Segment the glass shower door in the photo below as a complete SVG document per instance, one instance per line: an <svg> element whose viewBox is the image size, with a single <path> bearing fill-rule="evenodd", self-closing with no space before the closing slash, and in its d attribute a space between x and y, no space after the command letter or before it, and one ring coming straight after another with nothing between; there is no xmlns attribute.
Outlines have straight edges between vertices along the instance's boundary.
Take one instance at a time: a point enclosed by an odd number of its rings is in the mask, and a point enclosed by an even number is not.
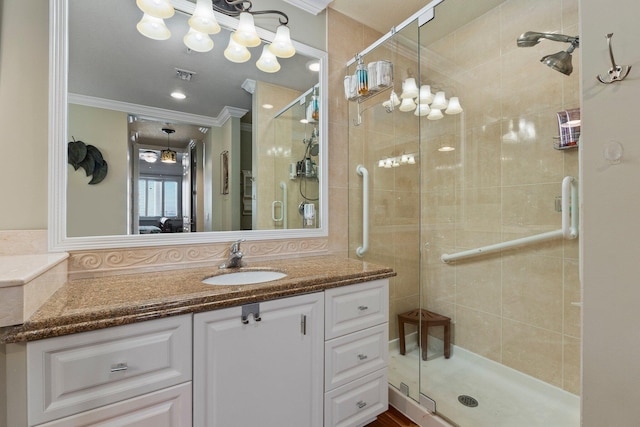
<svg viewBox="0 0 640 427"><path fill-rule="evenodd" d="M414 111L399 113L400 105L393 101L400 99L403 90L402 83L408 76L418 79L417 46L417 23L412 23L362 57L365 66L380 61L390 61L393 65L393 87L373 89L368 98L355 96L349 104L349 257L392 267L398 275L390 280L390 332L389 380L392 385L416 400L419 396L417 345L417 326L407 324L405 356L400 354L398 335L398 315L419 308L420 302L420 247L420 186L419 121ZM356 250L363 245L363 177L356 173L358 165L364 166L368 172L369 224L368 249L361 258L356 255ZM354 75L356 66L355 62L348 70L348 75Z"/></svg>

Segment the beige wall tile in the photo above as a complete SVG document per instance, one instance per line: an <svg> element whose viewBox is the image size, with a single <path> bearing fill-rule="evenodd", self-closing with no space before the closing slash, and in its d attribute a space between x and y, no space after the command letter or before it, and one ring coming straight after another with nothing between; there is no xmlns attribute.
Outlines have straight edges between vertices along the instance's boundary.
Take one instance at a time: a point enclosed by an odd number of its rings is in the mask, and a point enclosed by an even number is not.
<svg viewBox="0 0 640 427"><path fill-rule="evenodd" d="M561 333L562 332L563 300L563 271L562 258L514 254L503 258L503 314L505 318Z"/></svg>
<svg viewBox="0 0 640 427"><path fill-rule="evenodd" d="M564 336L564 343L563 370L563 389L578 396L581 392L581 341L577 339Z"/></svg>
<svg viewBox="0 0 640 427"><path fill-rule="evenodd" d="M563 350L561 334L503 318L502 327L503 348L502 353L502 363L508 366L537 378L550 384L560 387L562 386L562 354Z"/></svg>
<svg viewBox="0 0 640 427"><path fill-rule="evenodd" d="M576 338L582 337L581 330L582 318L581 316L582 306L577 304L582 304L582 295L581 286L579 278L579 264L578 260L570 259L565 259L564 264L564 334Z"/></svg>
<svg viewBox="0 0 640 427"><path fill-rule="evenodd" d="M502 264L499 257L482 259L475 262L470 261L456 266L456 304L495 315L501 315L502 309Z"/></svg>
<svg viewBox="0 0 640 427"><path fill-rule="evenodd" d="M463 307L458 306L456 310L455 335L455 344L475 353L488 358L497 362L501 362L501 347L502 321L499 316L494 315Z"/></svg>

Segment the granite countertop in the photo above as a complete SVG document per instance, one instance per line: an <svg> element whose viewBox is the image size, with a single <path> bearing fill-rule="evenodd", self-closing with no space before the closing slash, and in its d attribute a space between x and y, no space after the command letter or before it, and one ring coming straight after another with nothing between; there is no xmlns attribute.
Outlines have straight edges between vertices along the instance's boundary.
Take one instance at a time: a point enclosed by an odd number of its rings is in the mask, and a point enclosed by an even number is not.
<svg viewBox="0 0 640 427"><path fill-rule="evenodd" d="M25 324L0 329L0 343L24 342L104 328L175 315L200 312L307 293L321 291L325 289L395 276L395 272L391 268L351 259L332 256L320 256L258 262L248 261L242 270L276 270L288 274L285 278L259 284L222 286L202 284L202 280L213 275L223 274L229 270L220 270L215 266L209 267L72 280L62 286Z"/></svg>

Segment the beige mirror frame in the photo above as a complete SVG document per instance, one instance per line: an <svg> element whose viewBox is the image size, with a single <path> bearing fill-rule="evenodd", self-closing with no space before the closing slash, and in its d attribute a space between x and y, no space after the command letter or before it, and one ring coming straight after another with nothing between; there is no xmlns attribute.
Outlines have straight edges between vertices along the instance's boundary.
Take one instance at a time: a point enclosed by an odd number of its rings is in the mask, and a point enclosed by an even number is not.
<svg viewBox="0 0 640 427"><path fill-rule="evenodd" d="M49 0L49 30L50 34L49 59L49 148L48 165L49 171L48 232L49 250L53 252L78 250L199 244L226 242L241 238L249 240L300 239L327 237L329 204L328 189L328 143L327 139L328 127L327 120L328 56L326 52L294 41L296 50L305 55L318 58L320 65L319 79L320 89L320 103L319 138L320 154L322 161L320 167L320 223L317 228L309 229L227 231L149 235L122 235L75 237L67 237L67 160L68 86L67 82L68 70L68 0ZM258 33L263 40L271 41L276 34L258 27ZM225 16L219 18L220 23L229 27L236 25L237 19ZM183 0L178 0L184 10L194 9L196 4Z"/></svg>

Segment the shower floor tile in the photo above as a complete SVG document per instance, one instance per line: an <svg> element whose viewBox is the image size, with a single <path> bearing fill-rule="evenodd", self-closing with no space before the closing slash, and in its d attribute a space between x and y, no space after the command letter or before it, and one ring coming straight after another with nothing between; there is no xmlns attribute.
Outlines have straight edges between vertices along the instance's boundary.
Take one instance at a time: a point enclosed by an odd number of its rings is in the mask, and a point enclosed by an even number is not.
<svg viewBox="0 0 640 427"><path fill-rule="evenodd" d="M580 401L579 397L509 368L456 347L450 359L445 359L441 354L429 353L428 361L419 361L419 352L416 346L408 350L404 356L391 346L389 356L389 382L396 387L403 383L409 386L409 394L413 399L418 400L418 363L420 363L423 393L435 400L438 414L461 427L580 427ZM478 407L466 407L457 400L459 395L469 395L478 401Z"/></svg>

